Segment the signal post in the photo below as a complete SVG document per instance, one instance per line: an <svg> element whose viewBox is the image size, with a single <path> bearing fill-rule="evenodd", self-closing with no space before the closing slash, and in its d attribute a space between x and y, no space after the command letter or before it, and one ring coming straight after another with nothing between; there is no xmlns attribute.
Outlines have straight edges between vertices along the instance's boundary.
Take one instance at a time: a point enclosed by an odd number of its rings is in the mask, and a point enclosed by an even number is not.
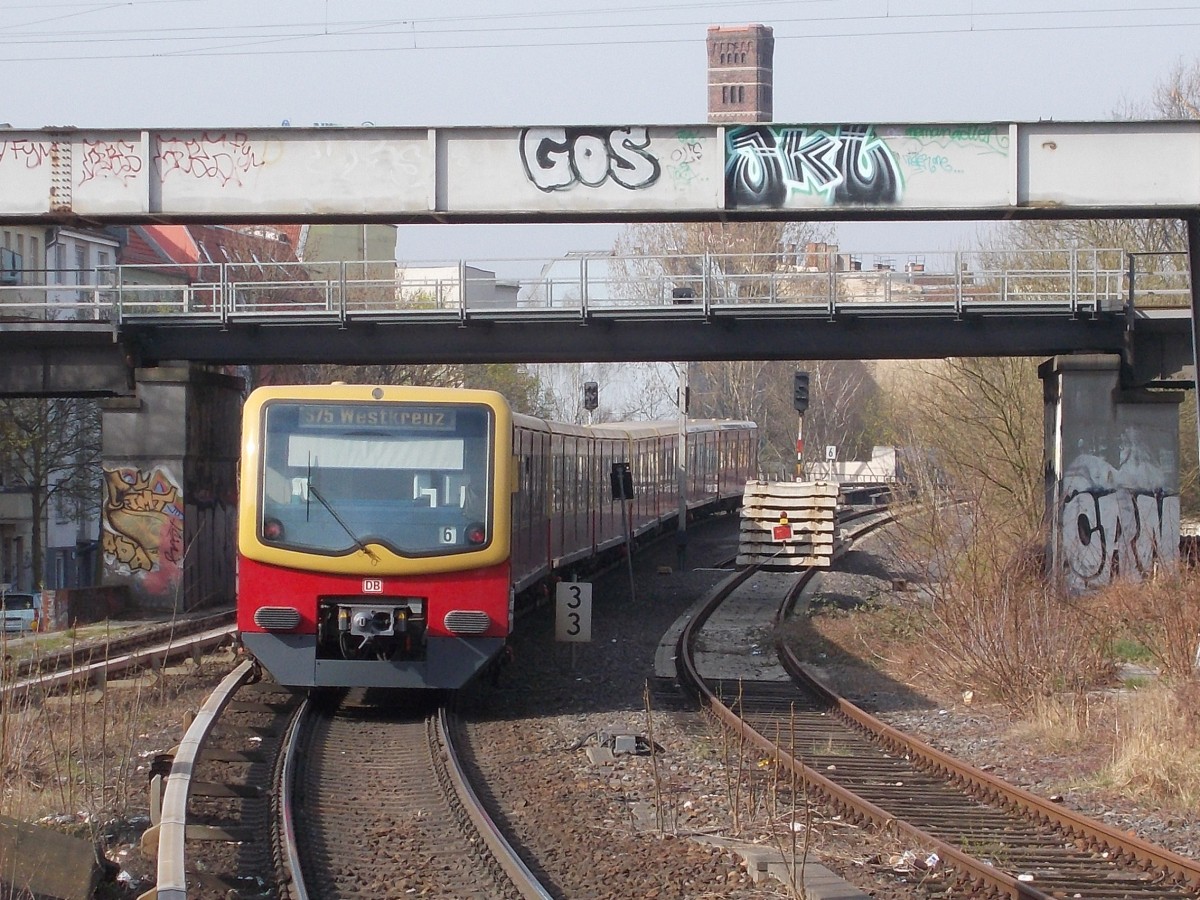
<svg viewBox="0 0 1200 900"><path fill-rule="evenodd" d="M804 414L807 408L809 400L809 392L810 372L799 370L794 373L794 394L793 398L794 406L798 414L798 433L796 449L796 467L795 478L797 482L804 480L803 459L803 432Z"/></svg>

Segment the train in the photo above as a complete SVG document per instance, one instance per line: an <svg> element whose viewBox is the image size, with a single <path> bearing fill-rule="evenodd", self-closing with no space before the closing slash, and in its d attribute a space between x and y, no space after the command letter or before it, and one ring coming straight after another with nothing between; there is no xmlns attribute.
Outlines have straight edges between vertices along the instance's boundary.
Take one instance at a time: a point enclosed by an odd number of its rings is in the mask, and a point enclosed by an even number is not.
<svg viewBox="0 0 1200 900"><path fill-rule="evenodd" d="M677 520L681 506L677 467L678 421L572 426L514 413L502 394L485 390L385 385L266 386L252 391L244 404L238 518L237 618L242 647L281 684L299 688L458 689L498 663L513 631L517 597L534 596L557 578ZM756 473L757 429L753 422L687 421L686 507L689 515L737 507L746 481Z"/></svg>

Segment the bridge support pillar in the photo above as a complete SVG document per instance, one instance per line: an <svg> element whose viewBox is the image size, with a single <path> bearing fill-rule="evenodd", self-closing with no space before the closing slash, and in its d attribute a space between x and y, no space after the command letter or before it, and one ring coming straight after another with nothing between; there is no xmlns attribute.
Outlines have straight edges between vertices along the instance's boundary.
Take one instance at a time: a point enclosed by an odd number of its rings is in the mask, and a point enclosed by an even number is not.
<svg viewBox="0 0 1200 900"><path fill-rule="evenodd" d="M102 401L103 501L101 520L104 584L127 586L135 603L144 608L181 611L234 600L234 565L236 546L236 472L240 434L241 380L186 363L136 370L136 396Z"/></svg>
<svg viewBox="0 0 1200 900"><path fill-rule="evenodd" d="M1179 556L1180 524L1179 471L1179 408L1181 392L1121 389L1119 355L1082 355L1053 357L1038 368L1044 390L1046 468L1045 476L1048 555L1052 576L1070 592L1082 592L1122 578L1139 581L1159 568L1176 566Z"/></svg>

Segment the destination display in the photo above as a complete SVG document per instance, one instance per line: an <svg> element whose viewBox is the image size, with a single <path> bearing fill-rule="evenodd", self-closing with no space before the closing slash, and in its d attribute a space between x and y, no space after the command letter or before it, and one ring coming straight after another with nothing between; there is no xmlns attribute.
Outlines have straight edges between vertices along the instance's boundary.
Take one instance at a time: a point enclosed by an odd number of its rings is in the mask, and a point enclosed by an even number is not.
<svg viewBox="0 0 1200 900"><path fill-rule="evenodd" d="M423 430L454 431L456 427L457 411L451 408L438 407L388 406L352 404L310 404L299 406L299 425L304 428L335 428L340 430L348 428L406 428Z"/></svg>

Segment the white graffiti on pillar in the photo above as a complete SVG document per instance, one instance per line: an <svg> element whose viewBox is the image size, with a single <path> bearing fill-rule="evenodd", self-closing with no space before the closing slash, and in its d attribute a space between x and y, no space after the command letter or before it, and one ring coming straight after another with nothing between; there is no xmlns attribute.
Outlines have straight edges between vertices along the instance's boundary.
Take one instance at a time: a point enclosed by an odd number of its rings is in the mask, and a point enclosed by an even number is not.
<svg viewBox="0 0 1200 900"><path fill-rule="evenodd" d="M1136 441L1127 441L1122 450L1121 464L1115 467L1099 456L1081 453L1063 473L1060 524L1063 569L1068 589L1079 591L1106 585L1120 577L1139 582L1158 566L1173 566L1178 562L1179 534L1179 494L1164 490L1165 473L1144 455Z"/></svg>

